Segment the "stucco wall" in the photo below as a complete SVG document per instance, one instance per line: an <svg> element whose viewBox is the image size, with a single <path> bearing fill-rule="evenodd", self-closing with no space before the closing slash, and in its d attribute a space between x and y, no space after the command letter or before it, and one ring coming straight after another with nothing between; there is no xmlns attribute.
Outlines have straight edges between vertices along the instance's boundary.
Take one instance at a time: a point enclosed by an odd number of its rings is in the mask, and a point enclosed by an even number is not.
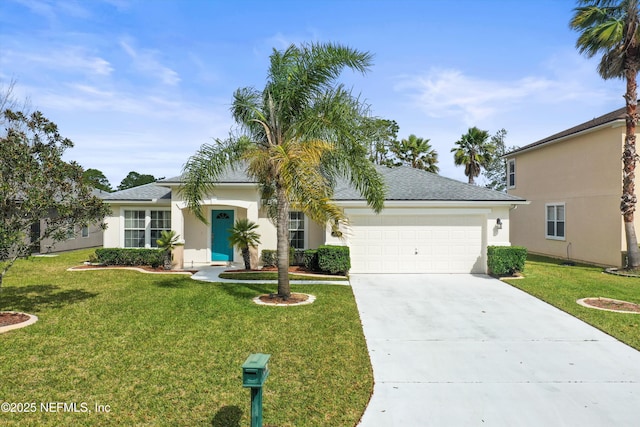
<svg viewBox="0 0 640 427"><path fill-rule="evenodd" d="M516 167L516 187L508 192L531 201L530 205L520 206L511 213L511 244L525 246L531 252L564 258L568 255L571 259L606 265L620 265L621 252L625 244L619 207L621 187L621 149L624 137L624 126L609 127L515 155ZM546 203L565 203L565 240L555 240L546 238Z"/></svg>

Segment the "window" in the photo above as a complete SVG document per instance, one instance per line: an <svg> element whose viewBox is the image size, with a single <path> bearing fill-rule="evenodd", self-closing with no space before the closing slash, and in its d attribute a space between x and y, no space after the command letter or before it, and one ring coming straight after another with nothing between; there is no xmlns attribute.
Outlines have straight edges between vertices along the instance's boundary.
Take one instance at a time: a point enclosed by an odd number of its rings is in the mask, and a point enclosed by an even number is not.
<svg viewBox="0 0 640 427"><path fill-rule="evenodd" d="M151 219L150 228L150 246L153 248L158 248L157 239L159 239L162 231L167 231L171 230L171 211L151 211L150 214Z"/></svg>
<svg viewBox="0 0 640 427"><path fill-rule="evenodd" d="M171 212L168 210L142 210L124 210L124 247L131 248L157 248L157 241L162 231L171 229Z"/></svg>
<svg viewBox="0 0 640 427"><path fill-rule="evenodd" d="M305 222L304 213L295 211L290 213L289 236L290 242L290 246L296 249L305 249L305 235L304 224Z"/></svg>
<svg viewBox="0 0 640 427"><path fill-rule="evenodd" d="M88 238L89 236L89 229L86 225L82 227L81 232L81 236L84 238Z"/></svg>
<svg viewBox="0 0 640 427"><path fill-rule="evenodd" d="M510 188L515 188L516 183L515 170L515 159L509 159L507 163L507 187Z"/></svg>
<svg viewBox="0 0 640 427"><path fill-rule="evenodd" d="M546 204L546 237L552 239L565 240L565 204Z"/></svg>
<svg viewBox="0 0 640 427"><path fill-rule="evenodd" d="M141 248L145 247L146 228L145 225L145 210L124 210L124 217L125 221L124 230L124 246L127 248Z"/></svg>

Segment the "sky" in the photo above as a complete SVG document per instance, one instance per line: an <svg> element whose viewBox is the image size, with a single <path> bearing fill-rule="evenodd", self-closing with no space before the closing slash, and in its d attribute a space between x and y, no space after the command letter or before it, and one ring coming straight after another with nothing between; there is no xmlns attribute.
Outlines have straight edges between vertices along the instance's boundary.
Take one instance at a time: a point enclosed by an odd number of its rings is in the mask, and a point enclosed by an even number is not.
<svg viewBox="0 0 640 427"><path fill-rule="evenodd" d="M441 175L467 182L463 167L455 167L451 147L473 125L494 134L504 127L507 146L523 146L623 106L624 81L600 79L596 70L598 59L581 56L574 47L577 35L568 25L577 2L569 0L391 0L261 0L0 0L0 89L16 81L13 94L56 123L62 135L75 142L64 158L103 171L114 189L130 171L162 177L178 176L185 162L202 145L227 137L236 127L229 110L234 90L243 87L264 88L271 53L297 43L334 42L374 54L373 66L366 75L345 71L339 78L370 106L371 115L398 122L400 140L412 134L428 139L438 154Z"/></svg>

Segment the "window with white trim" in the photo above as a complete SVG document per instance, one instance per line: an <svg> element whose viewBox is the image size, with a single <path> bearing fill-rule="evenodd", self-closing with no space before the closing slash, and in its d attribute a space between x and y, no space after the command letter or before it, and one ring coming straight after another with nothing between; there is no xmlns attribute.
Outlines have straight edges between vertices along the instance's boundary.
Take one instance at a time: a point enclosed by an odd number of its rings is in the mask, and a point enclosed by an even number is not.
<svg viewBox="0 0 640 427"><path fill-rule="evenodd" d="M289 214L290 223L289 221L289 233L290 247L293 247L295 249L305 249L305 222L304 213L297 211L292 211Z"/></svg>
<svg viewBox="0 0 640 427"><path fill-rule="evenodd" d="M86 238L90 237L89 236L89 227L87 225L83 225L81 231L81 237Z"/></svg>
<svg viewBox="0 0 640 427"><path fill-rule="evenodd" d="M124 210L124 248L144 248L146 237L145 210Z"/></svg>
<svg viewBox="0 0 640 427"><path fill-rule="evenodd" d="M507 188L512 189L510 188L515 188L516 184L515 163L515 159L511 159L507 161Z"/></svg>
<svg viewBox="0 0 640 427"><path fill-rule="evenodd" d="M565 240L565 204L546 204L546 237L550 239Z"/></svg>
<svg viewBox="0 0 640 427"><path fill-rule="evenodd" d="M124 247L129 248L158 248L157 240L160 236L162 231L171 229L171 214L170 210L152 210L137 209L133 210L124 210Z"/></svg>
<svg viewBox="0 0 640 427"><path fill-rule="evenodd" d="M150 245L153 249L158 247L157 241L161 236L162 231L171 231L171 211L150 211Z"/></svg>

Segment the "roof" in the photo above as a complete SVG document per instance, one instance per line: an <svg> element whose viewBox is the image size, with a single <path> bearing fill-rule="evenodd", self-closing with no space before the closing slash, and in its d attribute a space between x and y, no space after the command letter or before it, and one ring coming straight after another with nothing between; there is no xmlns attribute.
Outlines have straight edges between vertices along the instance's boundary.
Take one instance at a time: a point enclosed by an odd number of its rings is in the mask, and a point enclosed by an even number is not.
<svg viewBox="0 0 640 427"><path fill-rule="evenodd" d="M616 110L575 126L571 128L555 134L548 137L519 148L504 155L509 156L538 146L553 142L560 139L576 134L607 124L621 120L625 121L626 107L621 108Z"/></svg>
<svg viewBox="0 0 640 427"><path fill-rule="evenodd" d="M400 166L391 168L384 166L376 166L377 171L382 175L387 187L387 195L386 200L413 201L524 201L519 197L473 185L407 166ZM140 201L171 200L171 189L161 184L178 184L182 182L182 177L178 176L149 184L103 195L103 199L107 201ZM337 183L334 195L334 201L365 201L364 197L345 180L341 180ZM240 169L233 171L231 170L222 175L218 183L256 183Z"/></svg>
<svg viewBox="0 0 640 427"><path fill-rule="evenodd" d="M160 185L155 182L111 193L103 193L102 199L106 201L156 201L165 200L170 203L171 197L171 189Z"/></svg>
<svg viewBox="0 0 640 427"><path fill-rule="evenodd" d="M465 183L422 170L406 166L392 167L376 166L377 171L382 175L387 186L387 195L385 200L410 201L524 201L524 199L505 193L474 185ZM337 184L334 194L334 201L356 201L365 200L363 196L345 181Z"/></svg>
<svg viewBox="0 0 640 427"><path fill-rule="evenodd" d="M221 183L232 184L236 183L241 184L252 183L256 183L256 181L252 179L246 174L244 166L240 166L235 168L227 168L220 176L217 181L217 183ZM170 178L159 181L159 183L166 184L178 184L182 183L184 179L184 175L180 175L175 177Z"/></svg>

